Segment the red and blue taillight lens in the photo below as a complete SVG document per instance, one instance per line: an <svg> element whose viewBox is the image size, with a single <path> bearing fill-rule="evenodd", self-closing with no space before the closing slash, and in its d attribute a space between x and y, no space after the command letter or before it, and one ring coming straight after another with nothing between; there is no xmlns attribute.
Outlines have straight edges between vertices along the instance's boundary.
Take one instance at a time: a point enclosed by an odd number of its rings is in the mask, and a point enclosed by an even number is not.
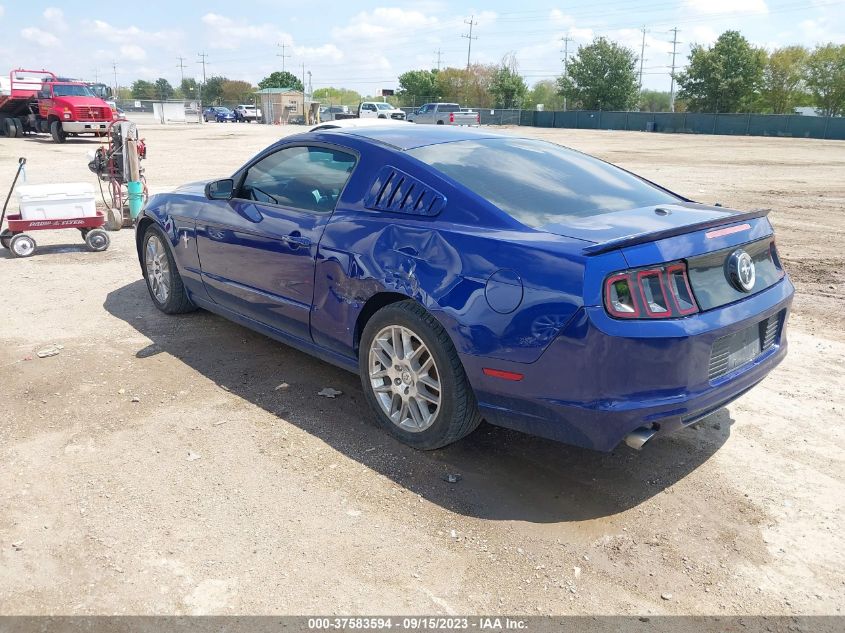
<svg viewBox="0 0 845 633"><path fill-rule="evenodd" d="M625 271L612 274L604 281L604 301L607 312L615 318L628 319L645 319L676 318L698 313L699 309L690 285L686 264L682 262L675 262L659 266Z"/></svg>

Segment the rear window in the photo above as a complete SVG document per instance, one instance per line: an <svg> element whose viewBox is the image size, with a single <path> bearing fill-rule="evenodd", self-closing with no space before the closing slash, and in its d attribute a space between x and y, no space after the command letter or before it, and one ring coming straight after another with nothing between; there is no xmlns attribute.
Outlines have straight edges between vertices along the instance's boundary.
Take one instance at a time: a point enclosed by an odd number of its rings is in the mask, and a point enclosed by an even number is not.
<svg viewBox="0 0 845 633"><path fill-rule="evenodd" d="M439 104L438 108L437 108L439 112L456 112L460 111L460 106L457 104Z"/></svg>
<svg viewBox="0 0 845 633"><path fill-rule="evenodd" d="M548 142L523 139L484 139L437 144L411 149L407 153L436 169L487 200L522 223L535 228L564 221L568 218L583 218L626 209L677 202L678 198L618 168L586 155Z"/></svg>

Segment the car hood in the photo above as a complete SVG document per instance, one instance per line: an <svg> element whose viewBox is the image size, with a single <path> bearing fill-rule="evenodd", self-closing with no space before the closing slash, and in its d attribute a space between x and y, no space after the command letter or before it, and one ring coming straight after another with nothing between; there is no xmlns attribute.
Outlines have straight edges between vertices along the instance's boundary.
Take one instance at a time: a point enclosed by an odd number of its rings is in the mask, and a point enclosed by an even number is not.
<svg viewBox="0 0 845 633"><path fill-rule="evenodd" d="M213 180L198 181L184 184L173 190L173 193L177 193L183 195L193 195L205 198L205 186Z"/></svg>
<svg viewBox="0 0 845 633"><path fill-rule="evenodd" d="M538 227L542 230L554 234L578 239L598 244L614 243L654 235L676 235L691 230L728 223L747 215L741 211L696 203L679 201L678 203L643 207L594 215L587 217L567 217L565 221L551 223Z"/></svg>

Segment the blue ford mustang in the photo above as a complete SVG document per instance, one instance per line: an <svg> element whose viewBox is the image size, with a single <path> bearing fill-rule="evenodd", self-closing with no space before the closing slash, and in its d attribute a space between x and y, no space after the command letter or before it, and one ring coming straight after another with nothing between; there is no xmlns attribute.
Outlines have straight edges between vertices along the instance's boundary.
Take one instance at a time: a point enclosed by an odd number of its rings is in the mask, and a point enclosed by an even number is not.
<svg viewBox="0 0 845 633"><path fill-rule="evenodd" d="M766 211L741 212L695 203L601 160L550 143L448 127L392 126L317 131L285 138L258 154L230 178L186 185L170 193L151 197L136 226L138 254L151 297L157 308L171 315L202 307L360 375L365 395L379 423L401 440L420 449L440 448L470 433L481 420L604 452L624 441L637 449L653 437L684 427L728 403L762 380L786 354L785 325L794 290L780 263Z"/></svg>

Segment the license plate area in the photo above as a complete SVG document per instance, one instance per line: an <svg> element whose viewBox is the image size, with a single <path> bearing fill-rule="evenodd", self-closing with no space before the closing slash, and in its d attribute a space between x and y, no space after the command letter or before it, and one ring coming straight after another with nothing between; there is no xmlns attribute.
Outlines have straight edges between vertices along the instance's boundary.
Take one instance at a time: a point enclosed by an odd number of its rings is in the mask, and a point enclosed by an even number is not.
<svg viewBox="0 0 845 633"><path fill-rule="evenodd" d="M760 354L772 346L775 342L780 318L780 313L762 321L736 332L717 339L712 348L709 367L709 380L714 380L753 362Z"/></svg>

